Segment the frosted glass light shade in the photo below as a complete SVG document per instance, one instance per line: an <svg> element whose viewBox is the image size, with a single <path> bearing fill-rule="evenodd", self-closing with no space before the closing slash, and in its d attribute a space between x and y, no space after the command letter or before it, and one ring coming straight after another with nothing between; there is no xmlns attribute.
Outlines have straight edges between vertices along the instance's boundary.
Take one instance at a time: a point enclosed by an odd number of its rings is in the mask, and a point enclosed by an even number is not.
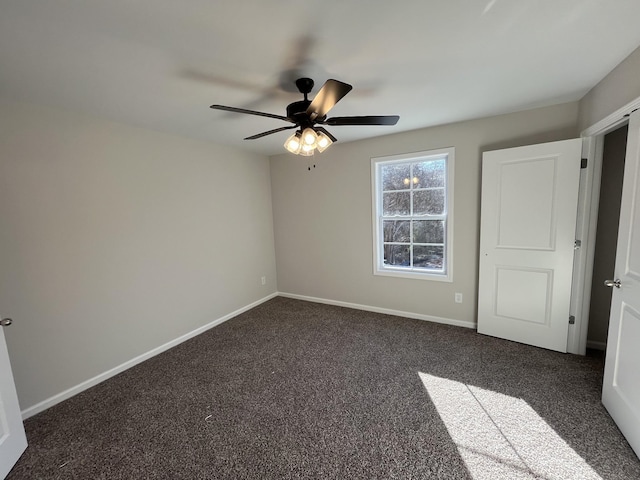
<svg viewBox="0 0 640 480"><path fill-rule="evenodd" d="M294 154L299 154L301 150L302 146L301 138L299 132L296 132L287 139L284 145L285 149Z"/></svg>
<svg viewBox="0 0 640 480"><path fill-rule="evenodd" d="M315 146L311 145L308 145L303 143L303 144L298 154L304 156L310 156L314 154Z"/></svg>
<svg viewBox="0 0 640 480"><path fill-rule="evenodd" d="M306 128L302 133L302 138L303 144L308 145L315 147L318 137L317 133L311 128Z"/></svg>
<svg viewBox="0 0 640 480"><path fill-rule="evenodd" d="M316 148L317 148L320 153L321 153L325 150L333 143L331 139L325 134L321 131L318 135L317 144Z"/></svg>
<svg viewBox="0 0 640 480"><path fill-rule="evenodd" d="M309 127L302 131L297 131L288 138L287 139L284 144L285 149L290 152L297 155L308 156L314 155L316 149L320 152L322 152L328 148L333 142L329 136L322 132L316 132L313 128Z"/></svg>

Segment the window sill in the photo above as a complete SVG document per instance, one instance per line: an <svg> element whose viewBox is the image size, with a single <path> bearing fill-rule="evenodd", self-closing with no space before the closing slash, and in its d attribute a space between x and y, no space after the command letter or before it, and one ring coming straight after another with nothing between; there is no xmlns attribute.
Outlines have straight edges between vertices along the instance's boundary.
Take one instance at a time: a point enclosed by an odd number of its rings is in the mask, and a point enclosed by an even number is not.
<svg viewBox="0 0 640 480"><path fill-rule="evenodd" d="M376 268L373 272L375 276L384 276L420 280L424 280L453 283L452 276L449 274L427 273L389 269L382 269Z"/></svg>

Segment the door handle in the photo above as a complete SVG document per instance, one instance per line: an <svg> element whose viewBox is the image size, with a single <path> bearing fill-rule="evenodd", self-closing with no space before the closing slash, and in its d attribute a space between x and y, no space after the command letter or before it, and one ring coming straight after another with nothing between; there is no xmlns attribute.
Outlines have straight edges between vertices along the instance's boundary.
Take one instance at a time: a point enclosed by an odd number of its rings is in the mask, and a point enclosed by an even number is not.
<svg viewBox="0 0 640 480"><path fill-rule="evenodd" d="M610 287L621 288L621 283L619 279L615 279L617 280L605 280L604 283L605 286Z"/></svg>
<svg viewBox="0 0 640 480"><path fill-rule="evenodd" d="M10 326L13 322L14 321L10 318L4 318L0 320L0 326L6 327L4 326Z"/></svg>

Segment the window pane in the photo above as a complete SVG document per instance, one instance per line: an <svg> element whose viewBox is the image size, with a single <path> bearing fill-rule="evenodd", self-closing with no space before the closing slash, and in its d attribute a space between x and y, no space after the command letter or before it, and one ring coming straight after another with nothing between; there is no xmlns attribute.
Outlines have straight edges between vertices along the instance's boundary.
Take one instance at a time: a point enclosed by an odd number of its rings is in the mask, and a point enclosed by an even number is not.
<svg viewBox="0 0 640 480"><path fill-rule="evenodd" d="M444 243L444 221L437 220L419 220L413 222L413 242L418 243Z"/></svg>
<svg viewBox="0 0 640 480"><path fill-rule="evenodd" d="M443 264L443 246L414 246L414 267L434 269L442 270Z"/></svg>
<svg viewBox="0 0 640 480"><path fill-rule="evenodd" d="M382 180L383 190L392 190L409 189L410 167L408 163L403 165L388 165L382 166Z"/></svg>
<svg viewBox="0 0 640 480"><path fill-rule="evenodd" d="M408 243L410 240L410 222L406 220L401 221L383 221L384 237L384 242L401 242Z"/></svg>
<svg viewBox="0 0 640 480"><path fill-rule="evenodd" d="M410 266L410 249L409 245L384 245L384 264L394 266Z"/></svg>
<svg viewBox="0 0 640 480"><path fill-rule="evenodd" d="M414 164L413 175L414 182L417 180L414 187L418 188L441 187L445 187L445 162L444 158L439 160L427 161Z"/></svg>
<svg viewBox="0 0 640 480"><path fill-rule="evenodd" d="M374 274L451 281L451 270L448 265L451 253L447 251L452 219L447 193L453 181L452 175L454 156L454 148L447 148L416 153L382 157L372 159L372 172L374 176L373 208L376 221L375 236Z"/></svg>
<svg viewBox="0 0 640 480"><path fill-rule="evenodd" d="M444 213L444 189L432 190L418 191L414 192L413 201L414 215L422 215L426 214L439 215Z"/></svg>
<svg viewBox="0 0 640 480"><path fill-rule="evenodd" d="M391 192L383 194L383 216L410 215L410 192Z"/></svg>

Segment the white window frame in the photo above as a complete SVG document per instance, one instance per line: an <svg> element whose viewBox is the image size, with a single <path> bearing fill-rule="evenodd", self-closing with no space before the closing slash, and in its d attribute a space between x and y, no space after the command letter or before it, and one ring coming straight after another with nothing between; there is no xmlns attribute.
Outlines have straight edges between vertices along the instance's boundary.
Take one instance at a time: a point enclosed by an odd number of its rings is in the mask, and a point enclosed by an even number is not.
<svg viewBox="0 0 640 480"><path fill-rule="evenodd" d="M440 149L380 157L371 158L373 244L374 248L373 263L373 274L377 275L426 280L449 282L453 282L453 177L455 157L455 147L449 147ZM427 215L419 217L426 219L444 219L445 223L444 236L444 245L443 268L441 272L428 271L421 268L392 266L384 265L384 255L382 201L382 189L380 175L380 170L383 165L394 164L413 163L428 160L433 160L445 158L445 210L442 215Z"/></svg>

